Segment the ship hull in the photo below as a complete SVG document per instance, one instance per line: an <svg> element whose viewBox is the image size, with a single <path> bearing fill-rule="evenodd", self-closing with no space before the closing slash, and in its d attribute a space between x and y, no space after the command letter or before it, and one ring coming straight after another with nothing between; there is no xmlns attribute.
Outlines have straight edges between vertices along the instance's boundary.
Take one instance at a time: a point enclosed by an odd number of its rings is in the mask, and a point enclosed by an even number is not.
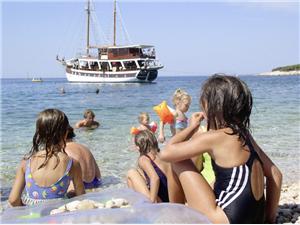
<svg viewBox="0 0 300 225"><path fill-rule="evenodd" d="M67 69L66 74L67 79L69 82L78 83L149 83L153 81L157 78L158 72L157 70L137 70L133 71L115 72L90 71L84 71L71 69Z"/></svg>

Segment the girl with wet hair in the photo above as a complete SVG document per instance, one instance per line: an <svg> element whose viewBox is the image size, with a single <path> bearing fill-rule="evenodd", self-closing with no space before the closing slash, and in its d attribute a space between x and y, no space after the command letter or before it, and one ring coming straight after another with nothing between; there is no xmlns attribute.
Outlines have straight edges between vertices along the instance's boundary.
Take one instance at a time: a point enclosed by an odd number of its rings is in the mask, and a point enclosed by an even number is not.
<svg viewBox="0 0 300 225"><path fill-rule="evenodd" d="M53 199L63 198L67 197L67 191L71 180L73 181L75 188L76 195L80 195L85 193L82 178L80 164L76 161L71 159L65 152L66 140L68 134L69 122L67 116L61 111L57 109L47 109L39 113L36 123L36 130L33 139L32 147L30 151L21 162L16 174L16 178L9 197L9 201L10 205L14 206L31 205L47 201ZM25 187L25 194L22 198L22 193Z"/></svg>
<svg viewBox="0 0 300 225"><path fill-rule="evenodd" d="M222 75L214 75L205 82L201 91L200 104L203 112L194 113L187 128L174 136L167 144L165 148L159 155L161 159L172 163L172 167L178 176L189 206L203 213L214 223L274 223L281 189L282 175L279 170L254 140L249 129L252 106L252 95L246 84L237 77ZM190 158L206 152L211 156L216 179L213 190L197 171ZM196 133L205 118L207 123L207 132ZM264 195L264 178L266 178L266 199Z"/></svg>
<svg viewBox="0 0 300 225"><path fill-rule="evenodd" d="M160 151L157 140L155 136L151 131L147 130L143 130L138 133L134 138L135 145L138 150L140 154L138 161L138 169L130 169L127 174L127 182L128 186L138 192L142 193L147 197L153 202L172 202L183 203L184 199L182 198L183 194L179 195L177 194L183 191L176 181L170 164L160 160L157 155Z"/></svg>

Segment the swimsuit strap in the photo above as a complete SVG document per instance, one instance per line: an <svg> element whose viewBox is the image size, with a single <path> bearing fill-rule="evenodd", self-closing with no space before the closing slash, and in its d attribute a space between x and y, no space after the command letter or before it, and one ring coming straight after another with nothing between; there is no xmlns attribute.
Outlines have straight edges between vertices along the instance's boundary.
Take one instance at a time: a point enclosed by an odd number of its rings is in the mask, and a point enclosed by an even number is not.
<svg viewBox="0 0 300 225"><path fill-rule="evenodd" d="M166 175L164 173L156 164L148 155L145 155L146 157L150 159L152 166L153 164L154 169L156 172L160 180L159 190L158 191L158 195L163 202L169 202L168 190L167 179ZM144 170L144 172L146 179L148 188L150 188L150 180L148 176Z"/></svg>
<svg viewBox="0 0 300 225"><path fill-rule="evenodd" d="M262 164L263 164L260 158L254 148L252 143L251 142L249 137L247 137L245 141L246 145L249 147L250 153L249 159L248 159L246 163L248 166L252 166L254 160L256 159Z"/></svg>
<svg viewBox="0 0 300 225"><path fill-rule="evenodd" d="M187 122L189 120L186 118L184 119L176 119L176 121L183 122Z"/></svg>

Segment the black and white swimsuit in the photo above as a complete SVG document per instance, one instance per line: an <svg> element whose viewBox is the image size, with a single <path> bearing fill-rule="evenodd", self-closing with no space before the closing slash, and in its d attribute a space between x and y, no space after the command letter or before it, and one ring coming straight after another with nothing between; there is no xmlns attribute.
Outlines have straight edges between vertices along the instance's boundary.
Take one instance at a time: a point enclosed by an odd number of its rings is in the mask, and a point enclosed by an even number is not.
<svg viewBox="0 0 300 225"><path fill-rule="evenodd" d="M230 168L224 168L216 164L214 160L212 160L212 165L215 173L216 179L214 186L214 191L216 198L216 204L221 207L224 211L230 223L264 223L265 200L264 195L258 201L254 198L251 186L251 172L254 159L260 160L252 145L247 142L250 150L250 154L249 158L245 164L236 167Z"/></svg>

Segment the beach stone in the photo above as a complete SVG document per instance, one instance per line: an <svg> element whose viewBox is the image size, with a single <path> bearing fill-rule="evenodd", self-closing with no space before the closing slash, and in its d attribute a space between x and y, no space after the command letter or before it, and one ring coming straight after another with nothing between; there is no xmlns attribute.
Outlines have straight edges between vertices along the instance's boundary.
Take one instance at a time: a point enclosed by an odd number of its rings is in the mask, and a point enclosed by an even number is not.
<svg viewBox="0 0 300 225"><path fill-rule="evenodd" d="M297 207L293 209L293 211L299 213L300 215L300 209L299 204Z"/></svg>
<svg viewBox="0 0 300 225"><path fill-rule="evenodd" d="M294 213L293 216L293 218L298 218L300 215L299 213Z"/></svg>
<svg viewBox="0 0 300 225"><path fill-rule="evenodd" d="M291 215L292 211L291 209L287 208L283 209L280 210L280 211L283 215L284 216Z"/></svg>
<svg viewBox="0 0 300 225"><path fill-rule="evenodd" d="M284 217L278 217L276 221L277 224L282 224L284 221Z"/></svg>
<svg viewBox="0 0 300 225"><path fill-rule="evenodd" d="M84 200L83 200L80 202L79 203L77 206L78 211L79 210L83 210L92 209L96 208L95 203L96 202L86 199Z"/></svg>

